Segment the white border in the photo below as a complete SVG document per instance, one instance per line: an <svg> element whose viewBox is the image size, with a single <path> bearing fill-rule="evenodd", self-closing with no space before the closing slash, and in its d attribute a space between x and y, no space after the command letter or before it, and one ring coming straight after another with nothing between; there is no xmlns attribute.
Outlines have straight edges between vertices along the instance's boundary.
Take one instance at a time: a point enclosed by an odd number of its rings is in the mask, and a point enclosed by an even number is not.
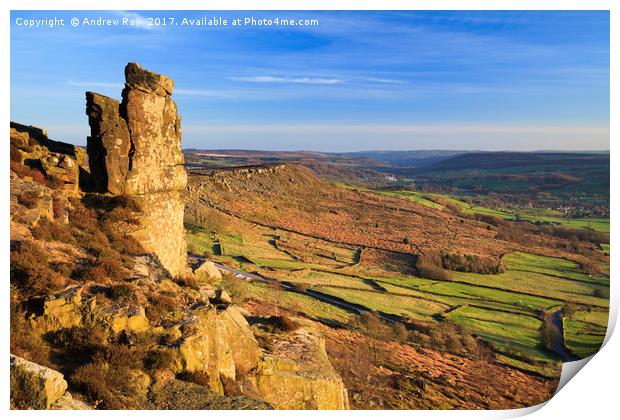
<svg viewBox="0 0 620 420"><path fill-rule="evenodd" d="M2 165L8 171L8 123L10 119L9 36L10 10L167 10L333 10L388 10L392 9L421 10L611 10L611 106L610 145L614 157L618 132L618 61L618 3L611 0L440 0L432 1L408 0L359 1L351 0L297 0L293 1L269 0L258 2L249 0L205 1L187 0L163 1L145 0L77 1L73 0L37 1L3 0L0 5L1 21L0 49L0 77L3 95L0 104L0 110L6 132L2 131ZM376 417L409 418L470 419L515 417L535 411L530 418L536 419L557 418L606 419L618 412L617 377L619 371L620 341L608 333L608 341L603 350L593 357L576 379L570 381L543 409L536 411L541 406L520 410L475 412L467 411L439 411L325 412L317 413L309 411L292 412L206 412L204 416L263 419L293 415L308 419L317 415L338 418L365 418ZM39 412L9 411L9 386L8 363L1 366L0 409L13 418L31 418L37 416L56 419L111 416L130 417L138 419L202 416L199 412L142 411L138 412ZM9 311L9 270L8 215L9 176L0 176L2 223L1 257L5 288L0 294L3 326L0 330L2 354L9 355L8 315ZM618 310L618 290L616 282L612 281L612 308L610 320L615 326ZM612 183L611 196L612 214L617 202L616 185ZM612 242L616 244L617 230L614 222L611 230ZM615 180L620 169L611 165L611 177ZM618 258L612 253L612 268Z"/></svg>

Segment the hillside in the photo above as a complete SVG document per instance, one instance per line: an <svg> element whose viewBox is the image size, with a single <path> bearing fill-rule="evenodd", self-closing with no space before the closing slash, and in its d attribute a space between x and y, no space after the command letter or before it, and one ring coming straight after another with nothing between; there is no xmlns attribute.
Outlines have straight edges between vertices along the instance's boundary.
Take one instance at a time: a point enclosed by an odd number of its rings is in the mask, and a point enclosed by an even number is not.
<svg viewBox="0 0 620 420"><path fill-rule="evenodd" d="M552 216L572 218L607 218L609 214L609 152L476 152L454 151L377 151L342 153L253 151L247 150L201 150L189 149L184 152L189 166L196 172L238 167L285 163L306 166L322 179L378 190L404 190L456 195L472 204L514 214L518 212L531 215L530 219L543 221L556 220Z"/></svg>
<svg viewBox="0 0 620 420"><path fill-rule="evenodd" d="M252 316L234 302L222 283L229 281L211 262L196 256L188 260L182 197L187 180L180 148L180 120L172 97L173 81L130 62L126 67L122 103L91 91L86 94L86 107L91 129L86 152L77 146L50 140L43 129L12 123L10 129L11 236L10 277L11 318L10 399L12 409L348 409L347 390L327 356L322 332L311 324L276 315Z"/></svg>
<svg viewBox="0 0 620 420"><path fill-rule="evenodd" d="M86 149L49 139L45 130L12 122L10 128L11 240L11 408L20 409L500 409L534 406L552 397L564 362L587 357L599 350L607 329L610 284L608 219L572 219L549 213L515 215L503 209L479 206L450 195L398 188L405 181L365 167L370 160L305 152L280 153L243 151L181 153L181 122L173 99L174 81L129 62L121 101L87 91L86 108L90 130ZM581 185L579 181L562 174L540 172L543 163L534 163L531 172L510 164L524 157L507 156L499 171L520 169L529 189L546 176ZM494 168L468 169L479 160L471 157L454 157L461 172L482 171L487 180ZM554 172L565 161L549 157ZM498 190L507 197L518 198L521 193Z"/></svg>
<svg viewBox="0 0 620 420"><path fill-rule="evenodd" d="M508 221L488 214L467 213L453 201L440 196L345 187L320 179L306 167L288 164L272 165L190 172L186 204L186 221L190 253L207 255L234 273L250 273L234 287L249 311L260 313L283 309L324 325L327 330L329 355L353 396L350 404L356 408L368 408L371 400L377 406L396 408L423 407L426 401L448 407L515 407L528 405L537 394L543 399L553 388L561 360L591 353L604 335L608 302L608 258L598 245L608 240L607 235L584 230ZM455 383L479 370L496 378L497 389L510 389L521 396L509 402L496 394L488 399L466 385L456 390ZM453 377L421 375L434 365L433 360L452 360L457 366ZM370 357L364 370L381 392L359 384L365 381L346 361ZM422 377L426 393L396 380ZM550 317L565 312L565 329L562 333ZM365 344L358 351L340 343L342 337ZM403 361L418 360L420 370L411 370ZM441 377L452 385L444 390ZM587 318L590 325L577 321Z"/></svg>
<svg viewBox="0 0 620 420"><path fill-rule="evenodd" d="M464 153L418 169L417 173L425 173L438 171L474 169L502 169L507 170L519 168L523 172L547 171L551 168L574 168L581 167L599 167L602 174L609 164L609 153L579 153L543 152L477 152L475 153Z"/></svg>
<svg viewBox="0 0 620 420"><path fill-rule="evenodd" d="M344 153L338 155L350 158L364 158L375 162L375 166L378 163L386 163L390 165L395 166L414 168L426 167L468 152L455 150L401 150L397 151L367 151Z"/></svg>
<svg viewBox="0 0 620 420"><path fill-rule="evenodd" d="M216 170L211 176L191 175L189 185L189 198L224 212L260 225L289 231L329 241L368 249L369 253L378 252L392 254L397 261L403 255L414 255L448 250L468 254L474 250L476 255L497 259L511 251L525 249L524 245L499 239L497 229L477 220L465 217L447 208L433 207L387 195L380 195L360 190L342 188L319 178L305 167L294 165L274 165L270 166L244 169ZM564 241L560 238L535 236L525 233L531 241L530 246L550 257L558 254L557 246ZM600 252L591 252L592 258L600 259ZM580 256L572 254L571 258L580 260Z"/></svg>
<svg viewBox="0 0 620 420"><path fill-rule="evenodd" d="M396 170L396 173L412 177L418 187L435 192L447 192L472 197L481 204L488 203L496 207L509 207L517 209L538 208L554 209L572 217L594 216L609 217L609 172L610 158L609 153L578 153L542 152L521 153L513 152L485 152L464 154L413 170Z"/></svg>

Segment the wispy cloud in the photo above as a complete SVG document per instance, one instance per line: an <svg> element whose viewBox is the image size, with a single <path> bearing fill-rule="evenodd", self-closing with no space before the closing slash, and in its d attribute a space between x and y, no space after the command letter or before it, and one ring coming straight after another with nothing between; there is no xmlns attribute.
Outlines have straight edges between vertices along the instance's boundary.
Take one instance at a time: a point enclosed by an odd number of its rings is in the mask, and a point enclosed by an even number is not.
<svg viewBox="0 0 620 420"><path fill-rule="evenodd" d="M233 91L225 90L216 90L194 89L176 89L173 95L178 96L204 97L213 98L235 98L239 96Z"/></svg>
<svg viewBox="0 0 620 420"><path fill-rule="evenodd" d="M586 134L591 133L604 134L609 133L609 125L543 125L533 124L529 125L521 124L407 124L367 123L294 123L292 124L235 124L231 125L213 124L201 124L185 126L185 129L193 132L248 133L283 133L306 132L328 132L340 134L369 133L385 134L406 133L412 134L416 133L455 134L471 133L476 134L484 133L507 134L552 134L559 135L571 133Z"/></svg>
<svg viewBox="0 0 620 420"><path fill-rule="evenodd" d="M407 82L403 80L393 79L384 78L368 77L364 77L360 78L361 81L365 81L373 83L397 84L403 84Z"/></svg>
<svg viewBox="0 0 620 420"><path fill-rule="evenodd" d="M115 12L122 18L126 18L135 22L135 25L131 26L133 28L150 31L161 30L162 26L156 25L149 25L149 22L147 18L135 12L121 11Z"/></svg>
<svg viewBox="0 0 620 420"><path fill-rule="evenodd" d="M609 125L562 125L468 124L405 124L365 123L359 124L341 123L293 124L186 124L183 128L185 138L183 147L236 148L264 148L267 143L271 150L307 150L344 152L365 150L369 147L382 150L455 149L471 149L474 143L477 150L566 150L569 143L571 150L609 150ZM386 135L390 137L390 143L385 143Z"/></svg>
<svg viewBox="0 0 620 420"><path fill-rule="evenodd" d="M334 78L299 77L287 77L265 76L245 76L241 77L230 77L229 79L231 80L254 83L281 83L304 84L333 85L345 83L346 79Z"/></svg>

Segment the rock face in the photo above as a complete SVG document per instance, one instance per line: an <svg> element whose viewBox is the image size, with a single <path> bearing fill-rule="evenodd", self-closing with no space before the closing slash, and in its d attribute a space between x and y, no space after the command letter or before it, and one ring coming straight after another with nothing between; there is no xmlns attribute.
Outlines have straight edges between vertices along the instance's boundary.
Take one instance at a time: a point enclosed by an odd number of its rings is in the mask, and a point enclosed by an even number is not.
<svg viewBox="0 0 620 420"><path fill-rule="evenodd" d="M221 280L222 278L221 272L217 269L212 261L205 261L198 267L194 270L194 274L196 279L199 283L208 283L212 281Z"/></svg>
<svg viewBox="0 0 620 420"><path fill-rule="evenodd" d="M81 186L87 186L90 180L86 151L79 147L49 139L46 131L36 127L10 122L11 219L27 225L36 225L42 217L68 224L68 215L67 210L70 206L70 199L77 196Z"/></svg>
<svg viewBox="0 0 620 420"><path fill-rule="evenodd" d="M183 275L187 272L185 232L183 225L184 206L181 195L187 184L187 176L183 166L184 160L181 150L181 127L176 105L171 96L175 84L168 77L150 72L133 63L129 63L125 69L126 84L122 94L122 102L91 92L86 92L86 109L92 133L87 142L89 161L94 182L99 191L133 196L140 205L144 213L141 221L144 229L134 234L145 249L156 254L164 266L174 276Z"/></svg>
<svg viewBox="0 0 620 420"><path fill-rule="evenodd" d="M223 394L223 388L221 378L232 381L257 366L261 352L257 342L247 322L237 309L232 306L221 312L206 308L194 312L192 317L186 321L188 325L193 325L195 332L184 338L179 348L183 370L190 372L202 371L208 373L211 382L208 386L216 392Z"/></svg>
<svg viewBox="0 0 620 420"><path fill-rule="evenodd" d="M49 409L51 405L64 395L67 388L67 383L61 373L26 360L20 357L10 355L11 389L11 399L20 401L27 404L30 408L37 409ZM27 394L26 400L22 397Z"/></svg>
<svg viewBox="0 0 620 420"><path fill-rule="evenodd" d="M40 170L47 178L51 182L55 184L63 190L73 193L78 193L81 172L88 172L86 151L79 147L49 139L46 131L36 127L23 125L15 122L10 122L10 149L11 161Z"/></svg>
<svg viewBox="0 0 620 420"><path fill-rule="evenodd" d="M264 401L269 403L278 409L349 409L347 391L340 377L336 372L328 359L323 338L302 329L293 334L280 337L273 345L272 354L266 355L255 370L244 378L243 389L249 395L257 395Z"/></svg>
<svg viewBox="0 0 620 420"><path fill-rule="evenodd" d="M88 410L93 408L78 400L75 400L67 390L67 383L61 373L52 369L37 364L17 356L10 355L10 382L11 406L16 405L21 408L36 409L75 410Z"/></svg>

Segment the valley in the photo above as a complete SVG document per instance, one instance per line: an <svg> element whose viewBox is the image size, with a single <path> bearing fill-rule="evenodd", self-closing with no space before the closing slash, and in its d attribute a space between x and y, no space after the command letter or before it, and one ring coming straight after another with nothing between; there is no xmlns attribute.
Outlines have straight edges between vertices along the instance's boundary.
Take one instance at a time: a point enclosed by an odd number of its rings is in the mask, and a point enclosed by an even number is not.
<svg viewBox="0 0 620 420"><path fill-rule="evenodd" d="M335 335L339 330L374 338L383 345L410 348L412 352L439 351L445 357L456 357L464 364L488 363L503 372L517 372L536 381L538 387L552 389L563 360L584 357L596 351L605 336L609 290L609 261L603 244L607 244L608 219L567 219L555 213L520 213L519 218L505 210L472 205L445 194L379 190L324 180L302 165L277 163L271 165L211 170L206 176L203 169L190 169L186 214L189 254L204 256L219 263L240 293L245 306L271 312L280 310L314 321ZM376 380L385 379L380 368L395 356L389 350L370 367ZM425 254L439 260L439 267L426 268L419 263ZM560 314L561 338L551 315ZM406 374L403 366L392 365L393 374ZM394 384L385 385L392 396L398 395ZM541 223L537 217L552 218L553 223ZM439 386L434 378L428 385L429 389ZM356 381L346 382L347 375L339 372L350 388Z"/></svg>

